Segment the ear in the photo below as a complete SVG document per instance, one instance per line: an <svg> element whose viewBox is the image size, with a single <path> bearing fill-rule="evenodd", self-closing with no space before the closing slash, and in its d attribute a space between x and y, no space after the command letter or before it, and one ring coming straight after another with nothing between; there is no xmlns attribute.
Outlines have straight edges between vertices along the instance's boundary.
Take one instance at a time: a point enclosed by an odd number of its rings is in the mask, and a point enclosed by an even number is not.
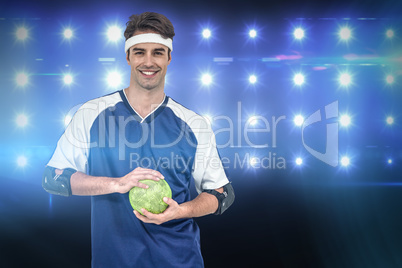
<svg viewBox="0 0 402 268"><path fill-rule="evenodd" d="M171 53L172 54L170 51L168 62L168 66L169 65L172 59Z"/></svg>
<svg viewBox="0 0 402 268"><path fill-rule="evenodd" d="M126 60L129 66L130 64L129 54L127 51L126 56Z"/></svg>

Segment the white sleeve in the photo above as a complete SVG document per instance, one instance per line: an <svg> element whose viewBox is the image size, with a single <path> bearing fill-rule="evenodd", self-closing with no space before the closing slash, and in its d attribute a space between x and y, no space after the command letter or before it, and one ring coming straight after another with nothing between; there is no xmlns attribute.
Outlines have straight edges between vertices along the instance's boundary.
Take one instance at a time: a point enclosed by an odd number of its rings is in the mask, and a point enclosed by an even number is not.
<svg viewBox="0 0 402 268"><path fill-rule="evenodd" d="M193 176L197 192L200 193L204 190L209 189L216 189L221 187L225 185L229 182L224 169L221 159L217 150L215 136L210 125L204 118L200 117L199 120L201 121L199 125L199 129L192 129L198 133L197 138L197 146L196 153L194 161L193 170Z"/></svg>
<svg viewBox="0 0 402 268"><path fill-rule="evenodd" d="M73 118L58 142L55 152L47 165L60 169L71 168L84 173L87 173L87 166L90 143L90 130L94 121L98 114L98 104L88 102L80 107L80 108L75 114Z"/></svg>

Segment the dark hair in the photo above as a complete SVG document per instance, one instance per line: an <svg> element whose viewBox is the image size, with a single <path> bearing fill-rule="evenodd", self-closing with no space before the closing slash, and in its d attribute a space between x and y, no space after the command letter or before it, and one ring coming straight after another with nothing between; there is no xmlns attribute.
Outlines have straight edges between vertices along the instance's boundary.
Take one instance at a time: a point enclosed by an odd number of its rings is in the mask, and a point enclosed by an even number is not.
<svg viewBox="0 0 402 268"><path fill-rule="evenodd" d="M170 20L163 15L158 13L152 12L146 12L139 14L135 14L129 17L129 21L126 24L126 29L124 35L126 40L133 36L136 31L151 31L155 32L159 34L165 38L171 38L172 40L175 35L174 28ZM170 48L168 51L169 59L170 57Z"/></svg>

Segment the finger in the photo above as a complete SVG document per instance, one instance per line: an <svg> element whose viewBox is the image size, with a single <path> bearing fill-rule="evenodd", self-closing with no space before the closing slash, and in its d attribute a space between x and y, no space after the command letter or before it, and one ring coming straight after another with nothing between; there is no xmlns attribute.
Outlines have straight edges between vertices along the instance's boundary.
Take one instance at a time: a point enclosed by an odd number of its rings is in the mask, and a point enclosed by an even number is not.
<svg viewBox="0 0 402 268"><path fill-rule="evenodd" d="M133 211L136 217L140 220L147 223L151 222L147 219L148 218L144 216L139 213L139 212L135 210Z"/></svg>
<svg viewBox="0 0 402 268"><path fill-rule="evenodd" d="M136 184L136 188L137 187L145 189L148 189L150 187L148 185L140 182L137 182Z"/></svg>
<svg viewBox="0 0 402 268"><path fill-rule="evenodd" d="M151 219L156 215L152 213L147 211L146 209L142 208L141 211L143 215L147 218L151 220Z"/></svg>

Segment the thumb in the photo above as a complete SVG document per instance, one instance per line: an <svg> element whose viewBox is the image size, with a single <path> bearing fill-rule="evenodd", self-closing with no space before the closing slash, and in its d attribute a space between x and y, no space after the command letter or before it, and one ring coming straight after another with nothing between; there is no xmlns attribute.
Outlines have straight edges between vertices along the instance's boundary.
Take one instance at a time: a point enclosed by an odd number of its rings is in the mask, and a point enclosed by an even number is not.
<svg viewBox="0 0 402 268"><path fill-rule="evenodd" d="M166 204L171 205L173 203L173 199L166 197L164 197L163 200Z"/></svg>

